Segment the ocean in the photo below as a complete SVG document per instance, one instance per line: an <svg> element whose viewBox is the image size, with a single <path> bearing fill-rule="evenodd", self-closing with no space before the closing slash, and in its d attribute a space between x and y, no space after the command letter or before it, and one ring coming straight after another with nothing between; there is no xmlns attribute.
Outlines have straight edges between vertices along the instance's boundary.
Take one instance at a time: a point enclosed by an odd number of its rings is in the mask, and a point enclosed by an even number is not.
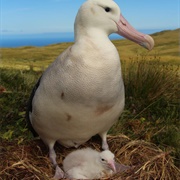
<svg viewBox="0 0 180 180"><path fill-rule="evenodd" d="M68 42L73 42L74 40L74 33L72 32L66 32L64 33L51 33L33 34L25 34L7 35L1 35L0 42L0 48L14 48L24 46L36 46L38 47L45 46L53 44ZM154 29L150 30L138 30L146 34L150 34L161 31L160 29ZM121 39L124 38L116 34L112 34L111 36L110 34L110 39L113 40L117 39Z"/></svg>

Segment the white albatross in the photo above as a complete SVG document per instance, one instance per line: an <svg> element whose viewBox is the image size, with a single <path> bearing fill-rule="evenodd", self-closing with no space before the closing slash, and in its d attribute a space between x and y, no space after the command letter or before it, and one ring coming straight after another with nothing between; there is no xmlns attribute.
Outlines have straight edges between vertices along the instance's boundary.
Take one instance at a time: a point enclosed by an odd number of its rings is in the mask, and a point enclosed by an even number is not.
<svg viewBox="0 0 180 180"><path fill-rule="evenodd" d="M94 135L99 134L102 139L102 149L108 149L106 137L107 133L110 128L118 119L123 110L125 98L124 87L121 70L120 60L118 52L108 37L111 33L117 33L133 41L150 50L154 47L154 41L149 35L145 35L136 31L125 19L122 15L119 6L112 0L87 0L81 7L78 12L75 22L75 43L61 54L47 69L43 74L34 88L30 97L27 114L27 118L30 125L39 136L49 148L49 155L52 162L56 168L55 178L62 178L64 174L56 162L56 154L54 150L54 145L56 141L67 147L77 147L90 139Z"/></svg>
<svg viewBox="0 0 180 180"><path fill-rule="evenodd" d="M115 164L114 155L111 151L107 150L100 152L97 151L90 148L84 148L86 149L82 149L74 151L67 155L63 162L63 169L66 175L65 177L69 179L98 179L112 176L116 171L116 166Z"/></svg>

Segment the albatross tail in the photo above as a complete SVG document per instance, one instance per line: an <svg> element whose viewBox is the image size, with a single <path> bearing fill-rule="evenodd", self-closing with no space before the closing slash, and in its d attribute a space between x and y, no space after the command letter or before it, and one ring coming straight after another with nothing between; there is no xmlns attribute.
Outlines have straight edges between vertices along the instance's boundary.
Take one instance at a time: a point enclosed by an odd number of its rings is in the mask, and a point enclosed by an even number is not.
<svg viewBox="0 0 180 180"><path fill-rule="evenodd" d="M39 86L41 78L41 76L38 81L34 87L32 91L29 99L27 104L26 115L26 119L28 127L28 128L32 133L34 137L38 137L38 135L36 131L34 129L31 123L30 116L31 111L32 113L32 101L36 91Z"/></svg>

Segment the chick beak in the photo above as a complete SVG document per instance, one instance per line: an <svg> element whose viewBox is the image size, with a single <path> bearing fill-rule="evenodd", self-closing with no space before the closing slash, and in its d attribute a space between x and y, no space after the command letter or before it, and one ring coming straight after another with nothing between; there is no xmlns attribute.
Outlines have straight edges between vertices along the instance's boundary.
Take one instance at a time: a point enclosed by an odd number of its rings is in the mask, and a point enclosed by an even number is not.
<svg viewBox="0 0 180 180"><path fill-rule="evenodd" d="M116 172L116 168L115 163L114 161L109 161L108 164L109 168L114 172Z"/></svg>

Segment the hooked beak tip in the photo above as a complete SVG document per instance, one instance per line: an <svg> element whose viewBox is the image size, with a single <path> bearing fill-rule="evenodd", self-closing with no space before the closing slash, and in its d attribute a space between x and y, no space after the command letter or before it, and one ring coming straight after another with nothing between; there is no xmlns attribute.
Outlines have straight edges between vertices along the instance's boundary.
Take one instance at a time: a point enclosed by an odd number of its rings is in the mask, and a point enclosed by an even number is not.
<svg viewBox="0 0 180 180"><path fill-rule="evenodd" d="M152 50L154 46L154 41L152 37L148 35L145 35L144 37L146 41L145 41L142 43L140 45L149 50Z"/></svg>
<svg viewBox="0 0 180 180"><path fill-rule="evenodd" d="M152 50L154 46L154 41L152 37L148 35L142 34L144 33L139 32L131 26L127 20L126 20L122 15L121 13L120 18L117 24L117 29L118 29L117 33L122 36L132 41L133 41L138 44L149 50Z"/></svg>

